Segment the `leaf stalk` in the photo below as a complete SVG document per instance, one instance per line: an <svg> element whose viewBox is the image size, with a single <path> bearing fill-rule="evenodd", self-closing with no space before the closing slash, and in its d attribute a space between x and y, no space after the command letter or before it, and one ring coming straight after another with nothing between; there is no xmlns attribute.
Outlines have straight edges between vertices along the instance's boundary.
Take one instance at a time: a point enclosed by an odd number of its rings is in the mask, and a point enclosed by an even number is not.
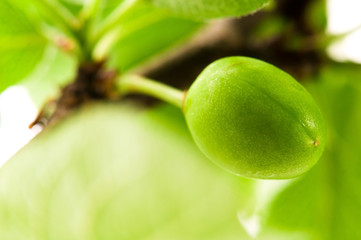
<svg viewBox="0 0 361 240"><path fill-rule="evenodd" d="M179 90L159 82L137 75L131 74L127 74L120 77L116 82L116 86L118 91L121 95L125 95L133 93L139 93L151 96L159 99L174 105L180 108L182 108L184 97L185 96L184 91Z"/></svg>

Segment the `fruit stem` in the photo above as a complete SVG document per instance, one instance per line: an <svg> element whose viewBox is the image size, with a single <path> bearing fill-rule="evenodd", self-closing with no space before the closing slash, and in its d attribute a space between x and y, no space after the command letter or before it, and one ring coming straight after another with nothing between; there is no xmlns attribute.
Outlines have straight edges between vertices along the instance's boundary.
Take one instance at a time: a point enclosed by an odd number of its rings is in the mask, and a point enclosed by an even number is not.
<svg viewBox="0 0 361 240"><path fill-rule="evenodd" d="M140 0L125 0L106 18L98 31L93 34L91 41L92 39L92 44L93 48L97 48L95 47L101 39L103 37L109 32L117 26L123 19L125 15L129 12L130 12L139 4Z"/></svg>
<svg viewBox="0 0 361 240"><path fill-rule="evenodd" d="M117 79L116 84L117 89L120 94L125 95L132 93L140 93L154 97L174 105L180 108L182 108L184 96L185 95L183 91L174 88L159 82L137 75L130 74L126 74Z"/></svg>

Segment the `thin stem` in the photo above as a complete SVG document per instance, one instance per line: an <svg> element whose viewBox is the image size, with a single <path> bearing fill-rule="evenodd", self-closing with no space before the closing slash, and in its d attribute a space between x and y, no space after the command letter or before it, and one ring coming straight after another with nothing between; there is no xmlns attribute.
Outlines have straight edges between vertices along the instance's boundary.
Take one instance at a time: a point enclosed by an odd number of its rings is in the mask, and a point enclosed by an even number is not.
<svg viewBox="0 0 361 240"><path fill-rule="evenodd" d="M63 51L67 52L72 54L78 58L78 60L82 59L82 51L76 39L72 38L70 38L64 34L64 33L53 27L52 26L45 23L43 23L39 26L39 30L40 34L50 42Z"/></svg>
<svg viewBox="0 0 361 240"><path fill-rule="evenodd" d="M101 1L99 0L88 0L90 1L86 4L85 2L81 12L80 10L79 18L80 26L81 26L87 21L91 18L94 18L95 14L96 16L99 11L97 10L101 7L100 6Z"/></svg>
<svg viewBox="0 0 361 240"><path fill-rule="evenodd" d="M65 7L57 1L52 0L48 0L45 2L48 2L49 6L54 9L54 13L55 12L58 14L59 18L62 18L64 22L65 22L72 28L77 30L80 26L79 25L79 20Z"/></svg>
<svg viewBox="0 0 361 240"><path fill-rule="evenodd" d="M101 27L93 37L92 40L93 44L95 44L105 35L111 30L119 23L120 23L126 13L133 10L133 9L137 4L140 0L126 0L116 8L104 21L104 22Z"/></svg>
<svg viewBox="0 0 361 240"><path fill-rule="evenodd" d="M34 2L43 9L43 13L44 13L50 18L48 19L52 19L56 18L59 24L64 28L68 29L70 27L75 29L79 27L78 21L77 18L62 5L56 1L52 0L38 0Z"/></svg>
<svg viewBox="0 0 361 240"><path fill-rule="evenodd" d="M95 26L96 28L96 23L100 21L101 10L99 10L103 8L104 1L100 0L90 0L88 4L84 5L83 9L81 11L79 16L80 26L85 29L84 32L85 39L89 40L91 39L94 32Z"/></svg>
<svg viewBox="0 0 361 240"><path fill-rule="evenodd" d="M93 47L92 52L92 59L97 60L95 61L100 61L104 59L106 57L110 50L113 46L119 39L120 34L121 30L120 28L117 28L107 34Z"/></svg>
<svg viewBox="0 0 361 240"><path fill-rule="evenodd" d="M92 57L96 60L101 60L105 58L115 43L141 29L156 23L163 19L165 17L157 12L152 13L143 15L134 20L127 22L127 27L125 28L119 27L114 29L108 33L99 40L96 45L93 49Z"/></svg>
<svg viewBox="0 0 361 240"><path fill-rule="evenodd" d="M343 33L334 35L336 37L334 38L341 39L361 29L361 24L358 24L357 26Z"/></svg>
<svg viewBox="0 0 361 240"><path fill-rule="evenodd" d="M67 51L74 52L78 59L82 58L83 54L79 40L76 33L76 29L78 25L78 21L74 15L67 10L64 6L57 2L53 0L34 0L35 6L44 19L58 27L61 30L58 30L45 22L37 25L39 32L46 38L62 49Z"/></svg>
<svg viewBox="0 0 361 240"><path fill-rule="evenodd" d="M320 43L321 49L325 49L331 44L342 40L346 37L352 34L361 29L361 24L358 25L350 30L347 31L343 33L337 34L331 34L327 35L321 43L321 45Z"/></svg>
<svg viewBox="0 0 361 240"><path fill-rule="evenodd" d="M39 35L48 41L52 43L57 47L66 52L74 55L80 59L81 54L81 50L77 40L67 35L65 31L62 31L58 28L49 24L39 15L30 10L26 10L25 13L28 19L34 27ZM41 6L37 5L39 12L41 8L44 11L44 3L42 1ZM9 41L13 44L17 44L20 42L16 39ZM23 37L21 41L31 41L27 38ZM35 4L40 3L35 1ZM48 16L43 16L50 18ZM49 13L49 11L46 12Z"/></svg>
<svg viewBox="0 0 361 240"><path fill-rule="evenodd" d="M184 96L184 92L164 84L141 76L128 74L129 75L124 75L118 79L116 85L118 90L120 94L125 95L131 93L140 93L151 96L172 104L180 108L182 108Z"/></svg>

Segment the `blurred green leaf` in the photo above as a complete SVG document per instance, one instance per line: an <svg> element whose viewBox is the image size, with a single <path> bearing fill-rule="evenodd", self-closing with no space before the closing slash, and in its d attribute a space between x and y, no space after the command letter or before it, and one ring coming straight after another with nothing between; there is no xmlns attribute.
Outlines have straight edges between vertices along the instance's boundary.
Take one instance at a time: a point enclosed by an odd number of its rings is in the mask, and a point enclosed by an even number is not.
<svg viewBox="0 0 361 240"><path fill-rule="evenodd" d="M49 44L46 48L42 57L38 64L31 73L31 74L19 83L27 88L34 102L40 109L46 101L56 97L59 93L60 88L64 86L73 80L75 76L76 72L77 62L75 58L63 52L56 47L51 44Z"/></svg>
<svg viewBox="0 0 361 240"><path fill-rule="evenodd" d="M102 105L95 107L88 107L61 123L47 129L0 169L0 238L6 240L31 239L74 240L85 239L89 240L102 239L217 239L222 240L249 239L238 218L246 213L247 206L253 205L253 187L255 181L247 180L227 173L215 166L200 153L190 138L180 111L173 108L160 109L156 111L140 112L122 105Z"/></svg>
<svg viewBox="0 0 361 240"><path fill-rule="evenodd" d="M171 10L183 16L190 17L197 20L224 17L233 17L240 16L248 14L257 10L270 1L266 0L194 0L190 1L176 0L150 0L155 6Z"/></svg>
<svg viewBox="0 0 361 240"><path fill-rule="evenodd" d="M1 15L0 22L1 22L0 27L0 37L11 36L16 36L24 34L32 34L36 33L36 29L28 20L26 16L21 9L18 8L18 2L10 0L2 0L0 3L0 17Z"/></svg>
<svg viewBox="0 0 361 240"><path fill-rule="evenodd" d="M0 79L0 92L9 86L18 82L29 74L37 64L44 50L44 46L46 42L44 38L39 35L36 29L27 18L24 12L18 9L16 4L13 5L11 0L2 0L0 3Z"/></svg>
<svg viewBox="0 0 361 240"><path fill-rule="evenodd" d="M264 237L271 232L277 236L286 236L287 240L300 239L318 239L322 240L335 239L361 239L361 230L359 226L361 213L361 149L359 145L361 141L361 84L359 80L361 75L360 65L334 64L322 70L321 74L307 86L319 103L328 121L328 140L323 157L313 170L293 183L284 191L278 197L271 208L267 227L264 232ZM261 239L269 239L265 237Z"/></svg>
<svg viewBox="0 0 361 240"><path fill-rule="evenodd" d="M78 16L80 12L83 8L86 2L91 2L91 1L73 0L58 0L60 3L61 4L67 8L74 16Z"/></svg>
<svg viewBox="0 0 361 240"><path fill-rule="evenodd" d="M15 49L0 49L0 55L2 56L0 60L0 92L7 88L9 86L17 83L28 75L34 68L37 64L41 57L43 53L44 49L41 45L37 46L28 46L30 45L24 47Z"/></svg>
<svg viewBox="0 0 361 240"><path fill-rule="evenodd" d="M102 4L102 10L101 12L102 18L106 18L108 16L120 5L125 1L123 0L105 0L101 2Z"/></svg>
<svg viewBox="0 0 361 240"><path fill-rule="evenodd" d="M316 32L320 31L323 32L327 27L327 14L326 7L327 5L326 0L320 0L316 1L313 1L310 5L307 11L308 11L308 20L309 24L313 29Z"/></svg>
<svg viewBox="0 0 361 240"><path fill-rule="evenodd" d="M141 5L129 16L124 20L124 24L119 26L118 39L119 39L110 54L110 65L124 71L126 71L150 59L150 58L160 54L167 50L171 47L184 41L193 33L200 28L202 24L194 22L190 20L174 17L166 12L147 5Z"/></svg>
<svg viewBox="0 0 361 240"><path fill-rule="evenodd" d="M276 15L272 16L271 14L271 16L266 19L268 20L263 21L253 30L252 35L253 35L251 40L256 41L260 42L265 40L263 39L271 39L276 37L280 35L287 27L287 21L280 16Z"/></svg>

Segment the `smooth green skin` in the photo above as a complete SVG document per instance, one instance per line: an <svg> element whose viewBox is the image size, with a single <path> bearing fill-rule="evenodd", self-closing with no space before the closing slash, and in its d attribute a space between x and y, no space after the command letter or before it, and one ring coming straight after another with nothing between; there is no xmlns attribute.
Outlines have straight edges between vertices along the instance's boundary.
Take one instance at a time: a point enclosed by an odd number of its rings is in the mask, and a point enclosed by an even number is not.
<svg viewBox="0 0 361 240"><path fill-rule="evenodd" d="M196 143L208 158L218 165L236 174L250 178L273 179L284 179L296 177L306 172L317 162L323 151L325 144L326 127L321 112L311 96L298 82L289 75L274 66L259 60L245 57L227 57L219 60L209 65L199 76L190 88L186 96L183 108L187 123Z"/></svg>

